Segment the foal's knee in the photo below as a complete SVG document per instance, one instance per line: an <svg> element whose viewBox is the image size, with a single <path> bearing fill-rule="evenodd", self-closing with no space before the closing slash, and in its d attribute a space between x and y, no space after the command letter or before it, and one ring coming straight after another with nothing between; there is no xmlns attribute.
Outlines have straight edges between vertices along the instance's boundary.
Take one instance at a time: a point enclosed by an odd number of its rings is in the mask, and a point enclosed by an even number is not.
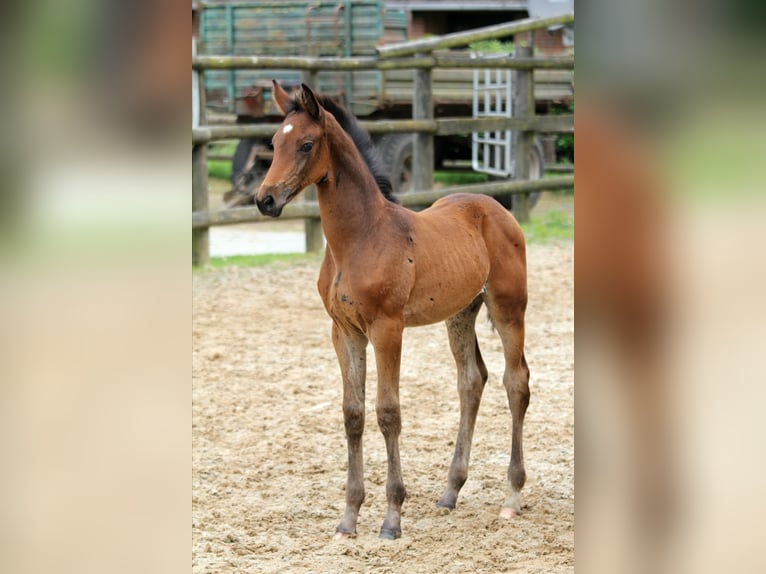
<svg viewBox="0 0 766 574"><path fill-rule="evenodd" d="M344 420L346 435L350 438L357 438L362 436L364 430L365 418L365 408L363 403L357 404L352 404L344 405Z"/></svg>
<svg viewBox="0 0 766 574"><path fill-rule="evenodd" d="M398 404L389 404L387 405L378 405L376 411L379 428L384 435L394 434L398 435L401 431L401 418L400 409Z"/></svg>

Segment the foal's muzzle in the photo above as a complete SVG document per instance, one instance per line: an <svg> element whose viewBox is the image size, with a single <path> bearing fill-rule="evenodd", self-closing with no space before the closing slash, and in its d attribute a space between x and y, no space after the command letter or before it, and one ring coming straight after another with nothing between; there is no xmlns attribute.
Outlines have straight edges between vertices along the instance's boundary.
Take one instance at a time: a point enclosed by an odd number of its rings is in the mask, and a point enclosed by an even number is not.
<svg viewBox="0 0 766 574"><path fill-rule="evenodd" d="M262 214L274 217L280 217L283 205L278 205L273 195L267 194L263 197L258 199L256 203L259 210Z"/></svg>
<svg viewBox="0 0 766 574"><path fill-rule="evenodd" d="M295 190L281 184L262 186L259 190L256 196L256 203L259 210L262 214L273 217L279 217L284 207L301 189Z"/></svg>

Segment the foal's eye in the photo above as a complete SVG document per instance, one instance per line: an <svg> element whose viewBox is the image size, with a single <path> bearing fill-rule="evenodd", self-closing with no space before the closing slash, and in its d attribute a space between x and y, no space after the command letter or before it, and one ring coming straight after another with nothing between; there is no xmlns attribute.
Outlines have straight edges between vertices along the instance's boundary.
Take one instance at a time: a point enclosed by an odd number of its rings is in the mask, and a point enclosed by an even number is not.
<svg viewBox="0 0 766 574"><path fill-rule="evenodd" d="M298 149L302 152L309 152L311 151L313 147L313 143L311 142L306 142Z"/></svg>

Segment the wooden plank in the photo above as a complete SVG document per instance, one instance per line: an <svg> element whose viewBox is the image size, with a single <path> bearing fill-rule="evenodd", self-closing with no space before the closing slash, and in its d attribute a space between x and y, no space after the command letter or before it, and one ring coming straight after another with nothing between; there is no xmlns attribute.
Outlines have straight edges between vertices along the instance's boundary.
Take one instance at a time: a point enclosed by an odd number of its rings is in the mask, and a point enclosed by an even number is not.
<svg viewBox="0 0 766 574"><path fill-rule="evenodd" d="M572 188L574 184L574 175L554 177L530 181L518 181L506 180L494 182L446 187L438 190L422 190L398 195L401 204L408 207L421 207L430 205L442 197L456 193L482 194L492 196L511 193L524 193L532 191L540 191ZM261 215L255 207L245 207L213 212L202 211L192 213L192 229L212 226L273 221L270 217ZM297 219L309 217L319 217L319 208L317 202L288 204L279 219Z"/></svg>
<svg viewBox="0 0 766 574"><path fill-rule="evenodd" d="M193 145L192 152L192 211L208 210L208 181L207 148L206 142L199 145ZM209 228L203 227L192 231L192 264L196 266L203 266L209 264ZM205 71L199 71L199 126L207 126L207 112L204 75Z"/></svg>
<svg viewBox="0 0 766 574"><path fill-rule="evenodd" d="M321 253L324 248L324 236L320 218L304 218L305 244L305 249L307 253Z"/></svg>
<svg viewBox="0 0 766 574"><path fill-rule="evenodd" d="M514 59L510 58L472 59L461 56L427 56L407 57L385 60L369 56L345 57L262 56L238 55L199 55L192 58L192 68L199 70L262 69L285 70L300 70L304 69L327 70L381 70L431 68L487 68L572 70L574 66L574 59L570 57L534 57Z"/></svg>
<svg viewBox="0 0 766 574"><path fill-rule="evenodd" d="M536 180L524 181L506 180L502 181L467 185L454 186L428 191L416 191L398 196L402 204L407 207L424 206L430 205L442 197L456 193L468 193L495 196L511 193L513 194L570 188L574 186L574 176L561 176Z"/></svg>
<svg viewBox="0 0 766 574"><path fill-rule="evenodd" d="M211 226L274 221L272 217L262 215L256 207L243 207L210 212L203 210L193 212L192 217L192 229L204 228ZM280 217L281 220L312 218L319 218L319 210L317 202L303 202L301 203L291 203L285 207Z"/></svg>
<svg viewBox="0 0 766 574"><path fill-rule="evenodd" d="M374 57L352 57L348 58L336 57L267 56L198 56L192 59L192 69L285 69L346 70L381 69L378 59ZM432 58L427 58L404 62L393 62L391 67L412 67L418 65L434 66Z"/></svg>
<svg viewBox="0 0 766 574"><path fill-rule="evenodd" d="M203 144L193 146L192 153L192 211L206 211L208 207L207 172L207 146ZM209 230L207 226L193 227L192 236L192 265L197 266L203 266L209 264Z"/></svg>
<svg viewBox="0 0 766 574"><path fill-rule="evenodd" d="M527 69L563 70L568 71L574 69L574 57L548 57L500 58L483 58L473 59L456 55L434 55L435 67L448 68L465 68L474 69L478 68Z"/></svg>
<svg viewBox="0 0 766 574"><path fill-rule="evenodd" d="M306 253L321 253L324 247L324 237L320 218L318 217L307 217L304 220L305 248ZM315 203L317 199L317 190L315 185L310 185L304 192L304 201L310 203Z"/></svg>
<svg viewBox="0 0 766 574"><path fill-rule="evenodd" d="M527 70L515 70L513 78L513 103L512 108L514 117L519 118L531 119L535 113L534 97L533 93L534 85L533 71ZM530 179L530 171L529 154L533 151L534 141L534 132L526 130L522 131L514 131L512 142L512 155L514 162L514 181L525 181ZM529 211L528 198L526 194L520 194L513 200L513 212L519 222L529 222ZM529 57L532 53L532 46L522 45L517 37L514 53L514 57Z"/></svg>
<svg viewBox="0 0 766 574"><path fill-rule="evenodd" d="M564 14L547 18L529 18L501 24L430 38L378 47L378 55L382 58L392 58L433 51L433 50L464 46L476 41L507 37L515 34L562 24L567 24L574 21L574 12Z"/></svg>
<svg viewBox="0 0 766 574"><path fill-rule="evenodd" d="M459 83L469 83L472 87L473 79L473 69L463 68L433 68L432 73L432 79L434 84L442 82L448 83L452 82ZM405 69L395 69L385 71L387 81L391 81L412 82L414 71Z"/></svg>
<svg viewBox="0 0 766 574"><path fill-rule="evenodd" d="M271 138L276 131L278 124L248 124L242 125L208 126L204 128L193 128L192 133L192 140L193 144L226 139L239 139L252 137ZM371 133L407 133L423 131L436 132L437 126L434 120L386 120L375 122L358 122Z"/></svg>
<svg viewBox="0 0 766 574"><path fill-rule="evenodd" d="M434 146L434 135L430 132L417 132L414 139L412 172L413 176L413 188L426 190L431 189L433 182ZM413 102L413 120L432 120L434 116L431 69L418 69L415 74Z"/></svg>
<svg viewBox="0 0 766 574"><path fill-rule="evenodd" d="M438 135L449 135L460 134L476 131L488 131L500 129L529 130L550 133L571 133L574 129L574 116L569 114L530 117L498 118L446 118L426 120L401 120L359 121L360 126L372 134L401 133L432 133ZM230 139L255 138L270 138L275 133L278 124L249 124L247 125L232 125L210 126L192 129L192 144L197 144Z"/></svg>

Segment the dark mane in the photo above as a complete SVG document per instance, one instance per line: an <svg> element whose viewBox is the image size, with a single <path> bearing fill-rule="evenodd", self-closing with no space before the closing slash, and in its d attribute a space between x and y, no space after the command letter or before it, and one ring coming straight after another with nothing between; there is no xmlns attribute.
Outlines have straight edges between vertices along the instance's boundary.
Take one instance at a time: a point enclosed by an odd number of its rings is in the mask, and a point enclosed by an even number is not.
<svg viewBox="0 0 766 574"><path fill-rule="evenodd" d="M394 194L390 176L386 173L378 152L369 134L357 122L356 118L349 112L327 96L316 95L317 99L322 107L327 111L332 114L341 127L351 138L363 158L375 180L379 189L386 199L394 203L400 203ZM298 97L293 100L293 107L291 111L303 111Z"/></svg>

